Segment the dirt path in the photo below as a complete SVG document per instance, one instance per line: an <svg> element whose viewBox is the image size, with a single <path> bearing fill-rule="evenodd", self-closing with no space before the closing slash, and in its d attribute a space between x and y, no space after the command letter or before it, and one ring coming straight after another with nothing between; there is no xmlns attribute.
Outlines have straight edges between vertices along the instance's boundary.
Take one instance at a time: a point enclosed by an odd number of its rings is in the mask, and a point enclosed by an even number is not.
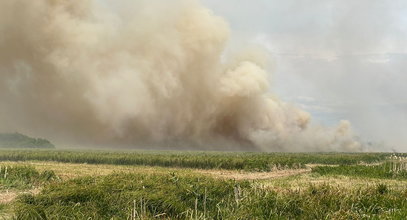
<svg viewBox="0 0 407 220"><path fill-rule="evenodd" d="M38 194L41 191L38 189L31 189L33 190L21 191L16 191L12 190L8 191L0 191L0 204L5 204L10 202L14 200L18 195L26 193Z"/></svg>
<svg viewBox="0 0 407 220"><path fill-rule="evenodd" d="M202 174L209 175L213 176L217 178L231 179L240 180L257 180L272 179L279 178L308 173L312 170L310 169L290 169L286 170L280 170L269 172L241 172L237 171L219 170L198 170L197 172Z"/></svg>
<svg viewBox="0 0 407 220"><path fill-rule="evenodd" d="M170 172L191 173L203 174L204 175L209 175L216 178L243 180L259 180L279 178L311 172L312 165L308 166L304 169L295 169L277 170L269 172L251 172L235 170L224 170L208 169L204 170L200 169L180 168L141 166L127 166L123 165L83 164L63 163L57 162L45 162L29 161L27 162L0 162L1 165L2 163L9 164L19 164L30 165L41 171L46 170L52 170L60 177L64 180L82 176L102 176L111 174L115 172L136 173L144 173L167 174Z"/></svg>
<svg viewBox="0 0 407 220"><path fill-rule="evenodd" d="M3 204L11 202L18 194L19 193L12 191L14 192L3 191L5 192L0 192L0 204Z"/></svg>
<svg viewBox="0 0 407 220"><path fill-rule="evenodd" d="M260 180L281 178L291 176L303 174L311 172L311 165L304 169L297 169L277 170L270 172L251 172L232 170L206 170L194 169L174 168L170 168L135 166L105 165L79 164L62 163L54 162L30 162L2 162L9 164L22 164L31 165L40 170L54 170L58 176L65 180L81 176L89 175L94 176L107 175L118 171L132 173L147 173L166 174L169 172L193 173L207 175L216 178L242 180ZM0 191L0 204L6 204L11 202L19 195L26 193L39 194L40 189L36 188L36 189L21 191L16 190Z"/></svg>

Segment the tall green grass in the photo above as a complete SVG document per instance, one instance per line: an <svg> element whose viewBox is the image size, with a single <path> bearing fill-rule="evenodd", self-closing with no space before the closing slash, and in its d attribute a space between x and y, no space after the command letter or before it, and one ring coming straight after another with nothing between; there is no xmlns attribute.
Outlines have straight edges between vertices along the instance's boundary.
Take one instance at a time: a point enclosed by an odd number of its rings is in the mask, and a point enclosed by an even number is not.
<svg viewBox="0 0 407 220"><path fill-rule="evenodd" d="M34 167L30 166L22 166L16 165L12 166L8 165L0 165L0 189L4 189L17 188L21 189L24 188L29 188L43 184L41 183L57 180L58 178L53 171L48 170L41 172L37 171Z"/></svg>
<svg viewBox="0 0 407 220"><path fill-rule="evenodd" d="M317 173L321 175L339 175L359 177L379 178L396 179L407 179L407 162L390 161L379 165L365 166L367 165L357 165L349 166L341 165L336 167L322 166L314 167L312 170L313 173Z"/></svg>
<svg viewBox="0 0 407 220"><path fill-rule="evenodd" d="M235 181L215 179L197 175L179 175L175 174L159 175L115 174L107 176L94 178L90 177L79 178L62 183L49 184L39 195L21 195L15 205L15 214L17 219L386 219L401 219L407 215L407 190L393 190L381 185L365 188L350 189L335 187L328 185L311 185L304 189L289 189L277 191L266 187L258 187L247 181Z"/></svg>
<svg viewBox="0 0 407 220"><path fill-rule="evenodd" d="M0 203L0 219L2 216L1 215L4 211L5 210L6 210L8 206L7 205L7 204Z"/></svg>
<svg viewBox="0 0 407 220"><path fill-rule="evenodd" d="M344 164L372 163L385 160L390 154L378 153L311 153L268 153L228 152L203 152L139 151L127 151L118 152L96 151L68 151L46 150L0 150L0 161L26 161L30 160L47 161L52 161L74 163L103 164L126 165L140 165L170 167L194 168L203 169L222 169L239 170L262 171L270 171L274 169L295 168L302 168L306 164L310 163L329 164Z"/></svg>

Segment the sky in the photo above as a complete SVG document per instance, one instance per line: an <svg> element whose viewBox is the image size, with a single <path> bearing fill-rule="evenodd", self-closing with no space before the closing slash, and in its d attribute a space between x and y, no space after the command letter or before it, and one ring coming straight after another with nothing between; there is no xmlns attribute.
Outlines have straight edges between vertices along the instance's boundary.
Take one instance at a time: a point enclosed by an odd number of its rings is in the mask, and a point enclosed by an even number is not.
<svg viewBox="0 0 407 220"><path fill-rule="evenodd" d="M373 143L373 148L401 151L407 151L407 76L406 72L407 68L407 0L287 0L283 1L275 0L202 0L203 4L212 10L215 14L223 17L231 26L231 45L239 45L246 42L263 47L269 52L274 65L272 78L273 90L285 101L293 103L310 112L314 122L329 125L337 124L342 118L351 121L354 130L363 141Z"/></svg>

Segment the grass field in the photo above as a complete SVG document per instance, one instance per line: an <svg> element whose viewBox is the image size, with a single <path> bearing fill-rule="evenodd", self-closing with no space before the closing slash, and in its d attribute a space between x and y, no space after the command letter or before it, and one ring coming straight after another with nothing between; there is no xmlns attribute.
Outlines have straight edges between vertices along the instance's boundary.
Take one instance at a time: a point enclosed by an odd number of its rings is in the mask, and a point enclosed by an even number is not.
<svg viewBox="0 0 407 220"><path fill-rule="evenodd" d="M9 219L404 219L407 215L407 162L405 154L370 153L292 153L267 153L175 152L125 151L116 152L100 151L15 150L0 150L0 218Z"/></svg>
<svg viewBox="0 0 407 220"><path fill-rule="evenodd" d="M186 152L164 151L130 151L120 152L98 151L67 151L45 150L2 150L0 154L0 160L19 161L27 161L31 160L64 162L71 163L106 164L123 165L139 165L169 167L187 168L208 169L249 170L247 171L270 171L277 168L302 168L306 164L325 164L348 165L362 163L373 163L385 160L391 154L377 153L367 153L363 154L351 153L278 153L261 153L229 152Z"/></svg>

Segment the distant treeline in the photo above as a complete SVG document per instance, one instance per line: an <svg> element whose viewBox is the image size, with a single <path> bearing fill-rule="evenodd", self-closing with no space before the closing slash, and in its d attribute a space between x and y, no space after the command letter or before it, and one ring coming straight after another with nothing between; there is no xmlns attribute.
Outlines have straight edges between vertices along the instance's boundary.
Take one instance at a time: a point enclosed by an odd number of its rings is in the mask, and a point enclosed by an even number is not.
<svg viewBox="0 0 407 220"><path fill-rule="evenodd" d="M39 138L32 138L22 134L18 133L0 133L0 148L55 148L55 146L49 141L45 139Z"/></svg>

